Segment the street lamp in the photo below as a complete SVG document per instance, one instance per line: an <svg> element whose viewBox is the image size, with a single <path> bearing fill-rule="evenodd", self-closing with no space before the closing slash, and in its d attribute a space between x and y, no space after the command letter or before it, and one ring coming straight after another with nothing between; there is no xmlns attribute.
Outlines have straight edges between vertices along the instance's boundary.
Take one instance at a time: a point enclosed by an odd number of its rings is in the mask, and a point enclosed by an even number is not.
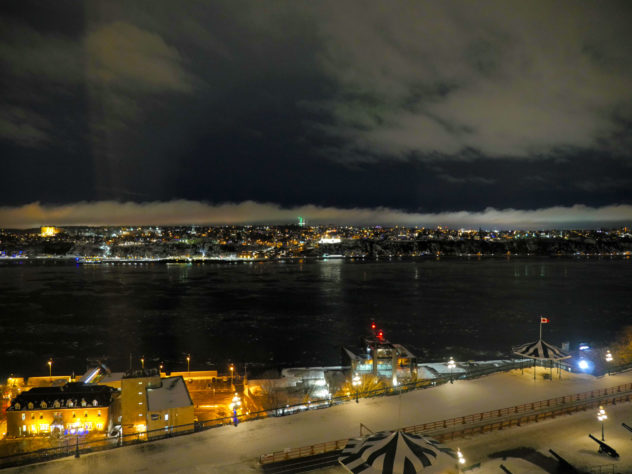
<svg viewBox="0 0 632 474"><path fill-rule="evenodd" d="M188 354L186 358L187 362L187 371L190 377L190 354Z"/></svg>
<svg viewBox="0 0 632 474"><path fill-rule="evenodd" d="M456 366L456 364L453 358L454 357L450 357L447 366L450 370L450 383L453 383L453 370Z"/></svg>
<svg viewBox="0 0 632 474"><path fill-rule="evenodd" d="M460 450L460 448L457 448L457 457L459 465L459 472L461 472L460 465L461 465L465 464L466 460L465 460L464 456Z"/></svg>
<svg viewBox="0 0 632 474"><path fill-rule="evenodd" d="M352 381L352 385L355 387L356 391L356 403L359 403L359 387L361 383L361 379L359 375L356 373L353 378Z"/></svg>
<svg viewBox="0 0 632 474"><path fill-rule="evenodd" d="M49 378L52 378L52 365L53 361L52 358L50 358L47 363L49 367Z"/></svg>
<svg viewBox="0 0 632 474"><path fill-rule="evenodd" d="M229 367L231 374L231 385L234 385L234 367L232 363Z"/></svg>
<svg viewBox="0 0 632 474"><path fill-rule="evenodd" d="M164 364L162 361L159 366L159 370L161 374L162 373L164 368Z"/></svg>
<svg viewBox="0 0 632 474"><path fill-rule="evenodd" d="M237 410L241 408L242 402L237 392L235 392L230 405L230 408L233 413L233 420L234 426L238 426L238 415Z"/></svg>
<svg viewBox="0 0 632 474"><path fill-rule="evenodd" d="M145 360L143 355L140 360L141 362L141 366L143 370L144 368L144 362Z"/></svg>
<svg viewBox="0 0 632 474"><path fill-rule="evenodd" d="M611 364L613 360L613 357L610 351L611 350L607 350L605 357L605 361L607 362L608 370L608 375L610 375L610 370Z"/></svg>
<svg viewBox="0 0 632 474"><path fill-rule="evenodd" d="M602 436L602 441L605 441L604 432L604 420L606 420L607 419L607 415L602 405L601 407L600 405L597 417L600 422L601 420Z"/></svg>

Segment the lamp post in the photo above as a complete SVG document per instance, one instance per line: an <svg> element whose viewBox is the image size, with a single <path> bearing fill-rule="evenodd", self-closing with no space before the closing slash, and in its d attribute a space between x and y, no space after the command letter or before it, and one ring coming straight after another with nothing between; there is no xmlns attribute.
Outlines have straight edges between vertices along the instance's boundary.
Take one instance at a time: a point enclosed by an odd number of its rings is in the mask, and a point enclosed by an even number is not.
<svg viewBox="0 0 632 474"><path fill-rule="evenodd" d="M162 373L164 368L164 364L162 361L159 366L159 373Z"/></svg>
<svg viewBox="0 0 632 474"><path fill-rule="evenodd" d="M613 357L609 349L608 351L607 349L605 357L605 361L607 362L608 371L607 371L609 376L610 374L610 370L611 364L613 360Z"/></svg>
<svg viewBox="0 0 632 474"><path fill-rule="evenodd" d="M361 380L360 376L356 373L353 378L352 381L352 385L355 387L356 391L356 403L359 403L359 388L361 381Z"/></svg>
<svg viewBox="0 0 632 474"><path fill-rule="evenodd" d="M457 448L457 457L459 465L459 472L463 472L461 470L461 465L465 464L466 460L465 460L464 456L460 450L460 448Z"/></svg>
<svg viewBox="0 0 632 474"><path fill-rule="evenodd" d="M145 360L143 355L140 359L141 363L141 367L144 371L144 364Z"/></svg>
<svg viewBox="0 0 632 474"><path fill-rule="evenodd" d="M237 410L241 408L242 402L237 392L235 392L232 401L230 405L230 408L233 413L233 420L234 426L238 426L238 414Z"/></svg>
<svg viewBox="0 0 632 474"><path fill-rule="evenodd" d="M447 366L450 370L450 383L453 383L453 370L456 366L456 364L453 358L454 357L450 357Z"/></svg>
<svg viewBox="0 0 632 474"><path fill-rule="evenodd" d="M231 386L234 386L234 366L232 363L229 367L231 375Z"/></svg>
<svg viewBox="0 0 632 474"><path fill-rule="evenodd" d="M608 419L607 418L607 415L602 405L601 407L600 405L599 410L597 416L598 420L601 421L602 435L601 439L603 440L601 441L605 441L604 432L604 420Z"/></svg>
<svg viewBox="0 0 632 474"><path fill-rule="evenodd" d="M187 362L187 368L188 376L190 376L190 354L188 354L186 358Z"/></svg>
<svg viewBox="0 0 632 474"><path fill-rule="evenodd" d="M47 363L49 367L49 378L53 379L52 378L52 364L53 362L52 358L50 358Z"/></svg>

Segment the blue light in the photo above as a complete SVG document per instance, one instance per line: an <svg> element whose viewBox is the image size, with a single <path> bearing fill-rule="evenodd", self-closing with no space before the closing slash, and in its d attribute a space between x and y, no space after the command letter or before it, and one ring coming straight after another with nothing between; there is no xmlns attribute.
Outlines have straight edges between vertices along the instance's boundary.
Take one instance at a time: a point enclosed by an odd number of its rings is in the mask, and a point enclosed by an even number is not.
<svg viewBox="0 0 632 474"><path fill-rule="evenodd" d="M586 360L582 359L578 362L578 366L580 369L585 371L589 369L589 364Z"/></svg>
<svg viewBox="0 0 632 474"><path fill-rule="evenodd" d="M580 343L579 348L580 351L585 351L590 349L590 347L589 345L584 343Z"/></svg>

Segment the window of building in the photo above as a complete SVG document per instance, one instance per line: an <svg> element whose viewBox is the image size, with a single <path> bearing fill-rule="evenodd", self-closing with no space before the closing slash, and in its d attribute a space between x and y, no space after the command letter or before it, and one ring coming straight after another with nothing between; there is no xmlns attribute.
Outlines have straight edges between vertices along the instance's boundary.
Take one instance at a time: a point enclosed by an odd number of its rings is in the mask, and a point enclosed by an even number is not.
<svg viewBox="0 0 632 474"><path fill-rule="evenodd" d="M41 424L39 425L40 431L45 432L49 431L49 424Z"/></svg>
<svg viewBox="0 0 632 474"><path fill-rule="evenodd" d="M93 423L91 422L85 422L84 426L86 430L92 430L93 428Z"/></svg>
<svg viewBox="0 0 632 474"><path fill-rule="evenodd" d="M164 420L167 421L169 420L169 415L167 414L164 415Z"/></svg>
<svg viewBox="0 0 632 474"><path fill-rule="evenodd" d="M25 420L25 415L23 412L21 416L22 420Z"/></svg>
<svg viewBox="0 0 632 474"><path fill-rule="evenodd" d="M101 410L98 410L97 415L98 416L100 417L101 415Z"/></svg>
<svg viewBox="0 0 632 474"><path fill-rule="evenodd" d="M103 428L103 423L97 423L96 425L96 429L98 430L102 430Z"/></svg>

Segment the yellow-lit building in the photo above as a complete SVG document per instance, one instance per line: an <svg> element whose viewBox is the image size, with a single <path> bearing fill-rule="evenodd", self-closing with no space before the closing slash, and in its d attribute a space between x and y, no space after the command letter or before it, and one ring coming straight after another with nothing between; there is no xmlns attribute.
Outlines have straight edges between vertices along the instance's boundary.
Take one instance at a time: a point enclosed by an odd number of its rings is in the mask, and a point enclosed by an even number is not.
<svg viewBox="0 0 632 474"><path fill-rule="evenodd" d="M149 437L156 436L162 436L165 431L174 433L179 432L193 431L194 427L194 406L183 378L179 376L161 379L161 386L156 388L148 388L147 393L147 428Z"/></svg>
<svg viewBox="0 0 632 474"><path fill-rule="evenodd" d="M41 237L53 237L62 231L60 229L53 226L42 226L40 230L40 233Z"/></svg>
<svg viewBox="0 0 632 474"><path fill-rule="evenodd" d="M124 435L135 433L145 433L147 430L147 389L152 388L159 388L161 385L160 377L157 371L141 370L129 372L121 379L120 384L121 395L119 399L120 409L120 418L118 421L122 428Z"/></svg>
<svg viewBox="0 0 632 474"><path fill-rule="evenodd" d="M91 385L80 383L69 383L60 387L37 387L21 393L11 401L7 411L7 437L42 436L72 434L107 433L111 427L113 404L118 394L111 387Z"/></svg>
<svg viewBox="0 0 632 474"><path fill-rule="evenodd" d="M120 381L120 387L121 395L117 402L120 407L120 414L116 424L120 424L124 435L134 434L162 436L164 431L174 432L193 431L194 415L194 406L182 376L161 378L156 369L132 371L126 374Z"/></svg>

